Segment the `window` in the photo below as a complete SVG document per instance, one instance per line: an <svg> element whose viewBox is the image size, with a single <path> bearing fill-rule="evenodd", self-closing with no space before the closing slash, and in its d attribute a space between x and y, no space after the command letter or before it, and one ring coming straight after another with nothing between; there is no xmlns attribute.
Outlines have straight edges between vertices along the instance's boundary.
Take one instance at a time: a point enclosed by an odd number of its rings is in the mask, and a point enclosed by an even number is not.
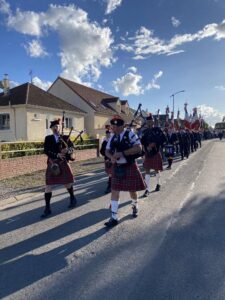
<svg viewBox="0 0 225 300"><path fill-rule="evenodd" d="M69 128L73 127L73 123L72 120L73 122L72 118L65 118L65 128Z"/></svg>
<svg viewBox="0 0 225 300"><path fill-rule="evenodd" d="M49 127L49 123L47 118L46 120L46 129L50 128Z"/></svg>
<svg viewBox="0 0 225 300"><path fill-rule="evenodd" d="M5 130L10 129L10 114L0 114L0 130Z"/></svg>

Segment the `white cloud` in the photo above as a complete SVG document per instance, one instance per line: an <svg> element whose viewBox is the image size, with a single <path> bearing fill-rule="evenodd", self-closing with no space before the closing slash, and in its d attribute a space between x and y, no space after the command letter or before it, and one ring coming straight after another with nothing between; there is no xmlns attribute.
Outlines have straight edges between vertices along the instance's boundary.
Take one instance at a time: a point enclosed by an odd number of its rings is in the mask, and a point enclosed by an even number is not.
<svg viewBox="0 0 225 300"><path fill-rule="evenodd" d="M10 5L4 0L0 0L0 12L3 14L10 14L11 10L10 9Z"/></svg>
<svg viewBox="0 0 225 300"><path fill-rule="evenodd" d="M44 81L39 78L35 76L32 81L34 85L35 85L44 90L49 90L47 89L51 86L52 82L48 81Z"/></svg>
<svg viewBox="0 0 225 300"><path fill-rule="evenodd" d="M210 106L205 105L207 104L197 105L198 110L198 114L199 112L203 117L207 123L208 123L212 126L214 126L216 122L221 122L223 117L225 114L225 113L222 113L218 110Z"/></svg>
<svg viewBox="0 0 225 300"><path fill-rule="evenodd" d="M29 44L24 46L28 54L32 57L43 57L48 55L48 54L44 49L40 41L38 40L32 40L32 41L28 43Z"/></svg>
<svg viewBox="0 0 225 300"><path fill-rule="evenodd" d="M160 85L158 83L157 85L157 80L163 75L163 71L159 71L158 73L154 74L153 78L150 83L148 83L147 87L146 85L146 90L155 89L160 89Z"/></svg>
<svg viewBox="0 0 225 300"><path fill-rule="evenodd" d="M220 91L225 91L225 86L221 85L217 86L215 86L215 89L222 90Z"/></svg>
<svg viewBox="0 0 225 300"><path fill-rule="evenodd" d="M144 94L145 91L152 89L160 89L160 85L157 82L159 78L163 75L163 71L160 70L158 73L154 74L152 79L145 87L142 83L142 76L139 74L137 74L137 68L133 66L129 68L128 69L129 72L120 78L117 78L114 82L113 80L113 84L115 91L121 93L123 96L136 95Z"/></svg>
<svg viewBox="0 0 225 300"><path fill-rule="evenodd" d="M142 26L136 33L134 37L127 37L126 42L118 45L118 48L124 51L130 52L134 53L134 59L142 59L147 57L150 55L170 55L180 53L185 51L182 49L176 49L181 45L195 41L199 41L203 39L211 37L218 41L225 38L225 20L223 20L221 24L214 23L206 25L203 29L196 32L192 34L187 33L182 35L176 35L172 37L168 42L154 35L154 31L146 28Z"/></svg>
<svg viewBox="0 0 225 300"><path fill-rule="evenodd" d="M104 13L109 14L116 9L116 8L122 4L122 0L107 0L107 5L106 12Z"/></svg>
<svg viewBox="0 0 225 300"><path fill-rule="evenodd" d="M130 71L134 73L138 72L137 71L137 68L134 66L132 66L128 68L128 71Z"/></svg>
<svg viewBox="0 0 225 300"><path fill-rule="evenodd" d="M38 37L43 35L42 28L42 21L44 16L43 14L39 14L31 11L23 12L18 9L17 9L15 14L14 16L11 12L9 15L7 21L7 26L12 29L16 30L16 31L24 34L36 36Z"/></svg>
<svg viewBox="0 0 225 300"><path fill-rule="evenodd" d="M175 27L179 27L181 23L180 21L173 16L171 18L172 25Z"/></svg>
<svg viewBox="0 0 225 300"><path fill-rule="evenodd" d="M89 21L87 13L83 10L78 8L74 5L50 5L47 11L38 13L31 11L22 11L17 9L14 15L10 10L6 19L6 23L9 28L17 31L23 34L38 37L40 46L38 51L38 45L32 44L28 45L29 53L36 57L39 55L46 53L39 40L44 36L52 32L56 32L58 34L60 43L60 49L59 56L61 60L62 71L61 76L80 82L83 82L87 79L97 80L100 76L102 67L109 67L114 61L112 49L113 39L111 30L107 27L101 27L98 23Z"/></svg>
<svg viewBox="0 0 225 300"><path fill-rule="evenodd" d="M12 81L10 79L10 88L13 88L20 85L18 82Z"/></svg>
<svg viewBox="0 0 225 300"><path fill-rule="evenodd" d="M142 76L137 74L134 74L130 72L129 72L120 78L117 78L114 82L113 80L113 85L116 91L117 92L121 93L124 96L134 95L138 95L143 94L144 91L143 90L140 84L141 79L142 81Z"/></svg>

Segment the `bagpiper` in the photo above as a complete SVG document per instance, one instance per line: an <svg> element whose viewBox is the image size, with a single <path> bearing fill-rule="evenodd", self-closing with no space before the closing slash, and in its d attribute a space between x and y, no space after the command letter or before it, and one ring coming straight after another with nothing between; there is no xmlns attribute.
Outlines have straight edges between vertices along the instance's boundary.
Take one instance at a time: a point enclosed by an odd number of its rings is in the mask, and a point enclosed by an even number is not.
<svg viewBox="0 0 225 300"><path fill-rule="evenodd" d="M150 193L150 171L151 169L155 171L156 173L157 185L156 183L155 191L159 191L161 186L160 179L160 173L163 169L163 163L162 156L160 150L167 141L165 136L162 130L158 127L154 127L154 120L153 116L150 112L149 114L146 118L146 124L147 128L144 130L141 138L141 142L143 146L144 155L144 159L143 166L145 170L145 182L147 187L142 197L148 197Z"/></svg>
<svg viewBox="0 0 225 300"><path fill-rule="evenodd" d="M44 152L48 157L47 161L46 178L45 195L44 193L45 201L45 208L41 218L45 218L51 215L50 201L52 196L52 186L55 185L61 185L61 184L65 186L70 196L70 202L68 207L73 209L76 205L77 201L74 195L73 185L74 181L74 177L70 166L69 161L71 157L68 150L73 148L73 143L69 140L67 136L60 136L60 119L49 122L53 134L49 135L45 137L44 146Z"/></svg>
<svg viewBox="0 0 225 300"><path fill-rule="evenodd" d="M132 213L133 217L137 217L138 213L138 199L137 192L145 189L145 184L143 178L135 160L135 159L141 155L141 144L139 139L135 133L130 130L124 128L124 120L119 116L114 116L110 122L113 133L108 142L106 148L106 156L111 160L112 164L112 172L111 195L111 218L104 225L109 228L118 225L118 218L119 196L121 191L129 191L132 202Z"/></svg>

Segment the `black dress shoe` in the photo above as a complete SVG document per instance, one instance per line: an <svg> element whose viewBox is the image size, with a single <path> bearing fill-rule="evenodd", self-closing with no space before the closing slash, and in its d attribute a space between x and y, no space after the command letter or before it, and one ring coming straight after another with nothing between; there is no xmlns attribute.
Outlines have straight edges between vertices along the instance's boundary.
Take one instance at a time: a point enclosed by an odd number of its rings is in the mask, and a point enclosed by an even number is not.
<svg viewBox="0 0 225 300"><path fill-rule="evenodd" d="M135 219L138 215L138 209L134 204L132 207L132 214Z"/></svg>
<svg viewBox="0 0 225 300"><path fill-rule="evenodd" d="M106 224L105 222L104 225L109 228L116 226L118 224L118 220L116 220L112 218L110 218L108 222L107 220Z"/></svg>
<svg viewBox="0 0 225 300"><path fill-rule="evenodd" d="M45 218L51 215L51 210L49 209L45 209L42 215L41 214L41 218Z"/></svg>
<svg viewBox="0 0 225 300"><path fill-rule="evenodd" d="M160 191L161 186L158 184L157 183L155 190L156 191Z"/></svg>
<svg viewBox="0 0 225 300"><path fill-rule="evenodd" d="M142 197L148 197L150 194L151 193L147 190L145 190L144 195L143 193Z"/></svg>
<svg viewBox="0 0 225 300"><path fill-rule="evenodd" d="M72 209L73 207L74 209L77 204L77 200L75 196L74 197L70 199L70 203L68 207L68 208Z"/></svg>

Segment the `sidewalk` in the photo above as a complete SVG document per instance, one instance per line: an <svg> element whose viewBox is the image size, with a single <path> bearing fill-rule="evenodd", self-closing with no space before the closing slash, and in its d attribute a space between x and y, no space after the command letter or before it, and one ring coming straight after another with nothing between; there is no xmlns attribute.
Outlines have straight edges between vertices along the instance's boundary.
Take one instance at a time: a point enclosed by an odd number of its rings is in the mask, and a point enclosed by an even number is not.
<svg viewBox="0 0 225 300"><path fill-rule="evenodd" d="M19 201L23 200L27 200L35 198L43 194L45 184L44 179L45 181L45 170L44 170L33 173L27 174L17 177L0 181L0 207L4 207L6 205ZM75 162L71 166L73 173L77 179L83 176L89 172L101 169L104 170L104 163L103 158L99 157L91 160Z"/></svg>
<svg viewBox="0 0 225 300"><path fill-rule="evenodd" d="M0 208L5 206L22 200L26 201L30 199L33 199L43 194L44 190L45 182L44 184L45 176L45 170L44 170L28 174L14 178L9 179L0 181ZM91 160L75 162L76 163L71 164L72 169L76 179L82 178L84 176L88 175L89 172L94 171L100 170L104 170L104 162L102 157L91 159ZM138 164L142 172L142 159L138 159ZM180 158L179 156L174 158L174 164L178 160L179 162ZM163 166L167 165L167 161L164 159Z"/></svg>

